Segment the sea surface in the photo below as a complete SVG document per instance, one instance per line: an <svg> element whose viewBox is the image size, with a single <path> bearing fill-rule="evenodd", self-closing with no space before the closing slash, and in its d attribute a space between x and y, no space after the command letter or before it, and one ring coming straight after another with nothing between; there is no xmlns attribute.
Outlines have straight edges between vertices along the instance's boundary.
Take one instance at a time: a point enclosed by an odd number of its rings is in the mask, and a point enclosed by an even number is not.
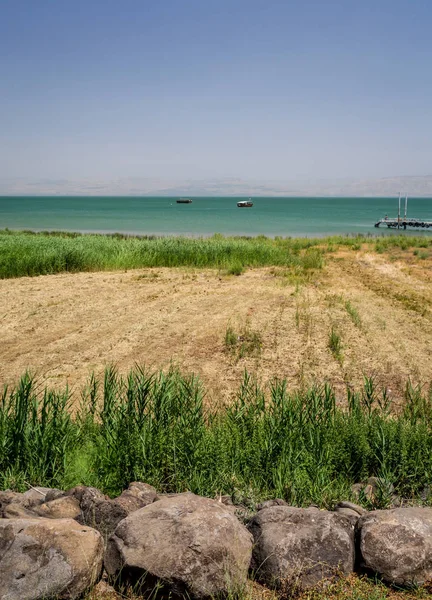
<svg viewBox="0 0 432 600"><path fill-rule="evenodd" d="M253 197L253 208L237 208L237 201L248 198L224 197L192 197L192 204L176 204L177 197L61 197L57 196L37 197L4 197L0 198L0 229L62 230L83 232L120 233L155 235L207 236L217 233L228 235L305 236L320 236L336 234L389 234L387 227L374 228L374 223L385 216L397 217L398 207L398 198L363 198L295 197L277 198ZM408 216L432 221L432 199L422 198L413 198L408 200ZM432 230L415 230L416 234L432 235Z"/></svg>

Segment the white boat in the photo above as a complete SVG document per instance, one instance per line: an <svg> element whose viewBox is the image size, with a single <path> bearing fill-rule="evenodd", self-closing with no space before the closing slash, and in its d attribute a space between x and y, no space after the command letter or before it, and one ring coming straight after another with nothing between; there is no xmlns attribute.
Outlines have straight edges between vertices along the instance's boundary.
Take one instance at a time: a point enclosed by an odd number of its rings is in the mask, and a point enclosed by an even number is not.
<svg viewBox="0 0 432 600"><path fill-rule="evenodd" d="M237 207L252 207L253 205L253 204L250 197L247 201L241 201L237 202Z"/></svg>

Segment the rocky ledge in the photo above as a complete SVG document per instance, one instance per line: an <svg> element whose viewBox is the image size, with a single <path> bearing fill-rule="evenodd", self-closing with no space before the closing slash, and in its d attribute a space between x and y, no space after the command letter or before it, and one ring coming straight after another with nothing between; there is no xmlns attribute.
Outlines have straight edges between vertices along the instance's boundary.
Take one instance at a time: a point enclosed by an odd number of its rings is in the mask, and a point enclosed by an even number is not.
<svg viewBox="0 0 432 600"><path fill-rule="evenodd" d="M110 499L95 488L80 486L66 492L47 488L33 488L26 493L0 492L0 599L9 600L75 599L97 584L103 574L114 587L132 586L137 592L145 594L156 589L165 595L198 599L228 595L244 587L249 576L284 593L308 589L324 579L359 571L374 573L390 584L401 586L421 585L432 579L432 508L399 508L367 512L361 507L350 502L340 502L334 511L292 507L279 499L263 502L256 513L248 516L225 497L214 500L191 494L158 494L149 484L134 482L118 498Z"/></svg>

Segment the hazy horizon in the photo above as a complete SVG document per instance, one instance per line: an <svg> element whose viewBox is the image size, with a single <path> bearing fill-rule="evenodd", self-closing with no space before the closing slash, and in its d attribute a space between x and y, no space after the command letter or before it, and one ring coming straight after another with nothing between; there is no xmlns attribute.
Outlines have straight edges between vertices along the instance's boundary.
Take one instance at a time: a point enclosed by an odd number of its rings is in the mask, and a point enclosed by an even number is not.
<svg viewBox="0 0 432 600"><path fill-rule="evenodd" d="M400 193L412 197L421 197L432 198L432 176L420 177L395 177L367 180L338 180L278 181L268 182L246 181L236 178L209 180L164 180L140 178L129 178L103 181L85 180L50 180L0 179L0 196L142 196L165 197L185 196L218 197L236 196L273 197L395 197Z"/></svg>

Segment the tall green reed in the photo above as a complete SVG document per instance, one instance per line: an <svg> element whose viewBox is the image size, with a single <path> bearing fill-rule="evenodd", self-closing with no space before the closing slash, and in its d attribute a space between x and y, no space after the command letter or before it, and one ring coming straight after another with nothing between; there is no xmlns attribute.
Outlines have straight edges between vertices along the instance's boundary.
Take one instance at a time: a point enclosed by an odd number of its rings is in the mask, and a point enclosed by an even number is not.
<svg viewBox="0 0 432 600"><path fill-rule="evenodd" d="M27 372L21 379L17 387L9 392L6 387L1 397L0 412L0 472L10 475L19 472L31 481L43 481L53 485L61 481L65 468L65 461L69 446L75 444L78 431L69 411L69 397L67 389L61 393L45 390L41 393L31 375Z"/></svg>
<svg viewBox="0 0 432 600"><path fill-rule="evenodd" d="M329 384L300 392L290 392L284 380L275 380L264 389L247 372L236 395L228 407L213 407L207 402L202 384L194 375L185 376L176 370L153 372L137 367L124 378L113 368L107 369L103 382L91 380L83 395L81 405L71 412L69 393L39 390L35 380L26 374L14 389L3 391L0 408L0 488L13 481L66 487L81 483L97 486L113 496L134 480L144 480L164 491L192 491L203 495L228 494L251 501L277 496L297 505L316 503L324 507L350 495L350 485L374 475L395 486L397 493L407 497L417 496L430 481L432 473L432 404L430 394L408 383L404 410L393 414L388 391L377 389L372 379L366 379L362 389L355 391L348 388L346 402L341 406Z"/></svg>
<svg viewBox="0 0 432 600"><path fill-rule="evenodd" d="M210 238L202 238L166 237L162 238L148 237L141 238L110 235L74 235L57 233L53 236L45 233L33 234L26 232L4 232L0 233L0 278L31 276L53 273L135 268L144 267L167 267L188 266L202 268L209 267L223 269L237 273L246 267L277 265L308 270L321 268L323 264L323 252L317 246L319 242L310 240L272 239L261 236L255 238L214 236Z"/></svg>

